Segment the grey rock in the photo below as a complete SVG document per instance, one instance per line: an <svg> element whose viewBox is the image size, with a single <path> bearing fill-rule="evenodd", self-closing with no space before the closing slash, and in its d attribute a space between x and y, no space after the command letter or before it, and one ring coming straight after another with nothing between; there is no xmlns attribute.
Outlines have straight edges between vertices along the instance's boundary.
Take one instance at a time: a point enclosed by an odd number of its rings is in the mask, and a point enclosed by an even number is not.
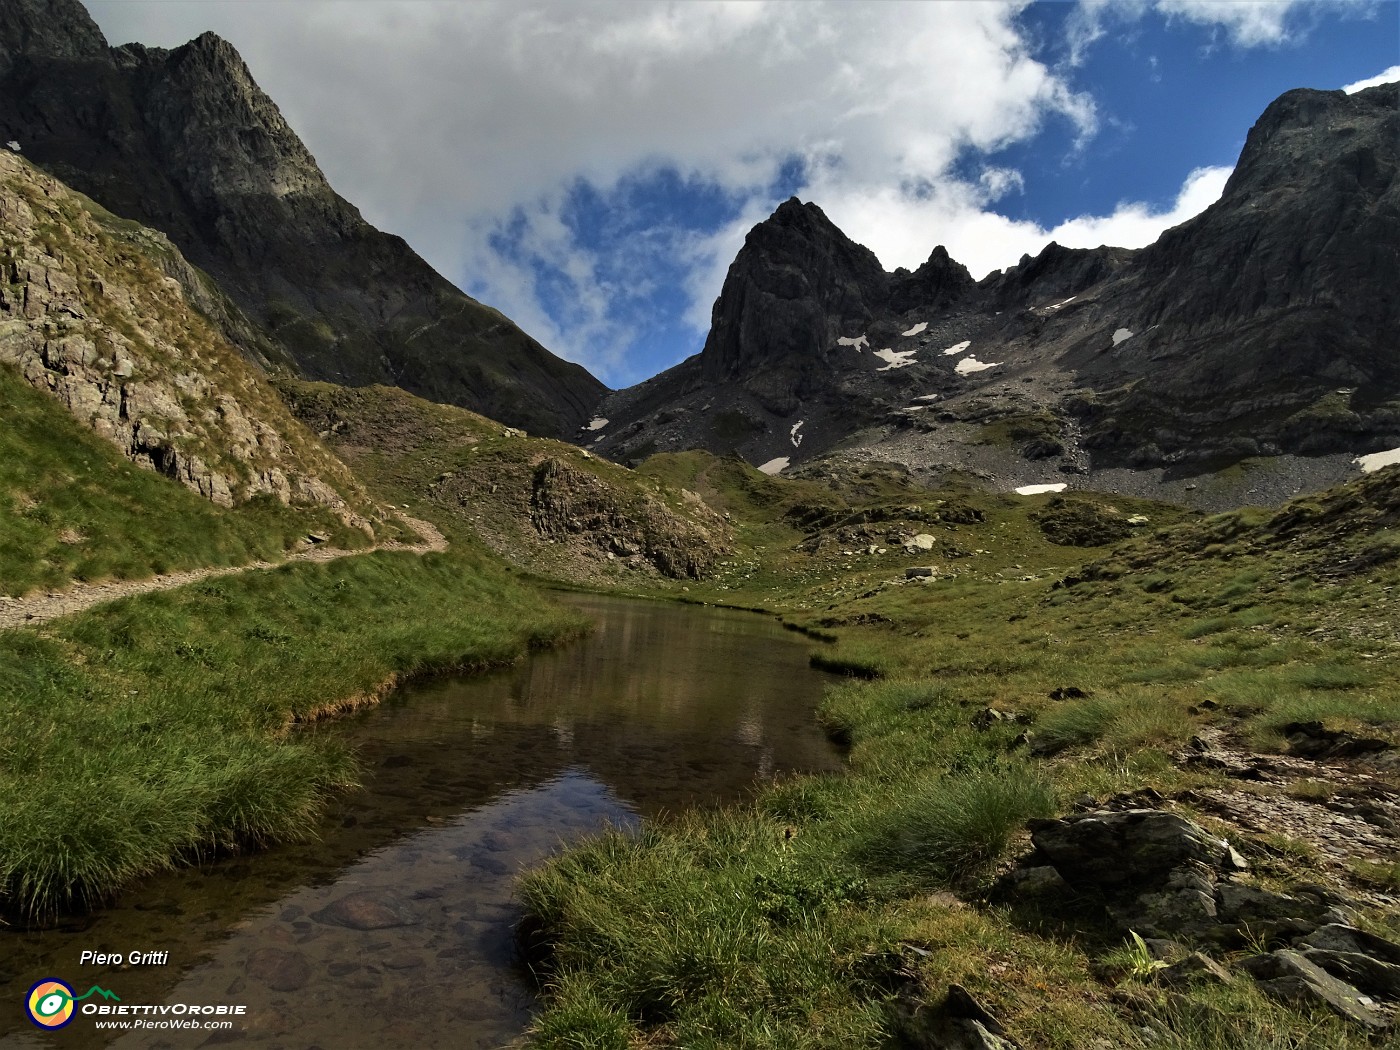
<svg viewBox="0 0 1400 1050"><path fill-rule="evenodd" d="M1266 955L1256 956L1243 962L1242 967L1253 977L1264 992L1282 1001L1325 1004L1342 1017L1374 1030L1385 1028L1388 1021L1355 987L1337 979L1295 951L1284 949Z"/></svg>
<svg viewBox="0 0 1400 1050"><path fill-rule="evenodd" d="M1311 932L1303 943L1305 947L1364 954L1394 965L1400 965L1400 945L1371 933L1348 925L1327 924Z"/></svg>
<svg viewBox="0 0 1400 1050"><path fill-rule="evenodd" d="M1034 897L1039 896L1060 899L1073 892L1070 886L1053 866L1046 865L1034 867L1015 869L1007 875L1005 886L1006 891L1017 897Z"/></svg>
<svg viewBox="0 0 1400 1050"><path fill-rule="evenodd" d="M1039 854L1056 867L1071 885L1110 894L1128 888L1166 886L1174 869L1195 861L1211 870L1232 871L1236 863L1227 844L1181 816L1161 810L1136 809L1123 811L1093 811L1055 819L1030 821L1033 842Z"/></svg>
<svg viewBox="0 0 1400 1050"><path fill-rule="evenodd" d="M1386 962L1361 953L1337 951L1327 949L1307 948L1300 952L1305 958L1339 979L1347 982L1369 995L1391 1000L1400 1000L1400 965Z"/></svg>
<svg viewBox="0 0 1400 1050"><path fill-rule="evenodd" d="M1313 900L1277 893L1233 882L1222 882L1215 891L1219 915L1222 921L1245 924L1288 919L1321 922L1327 907Z"/></svg>
<svg viewBox="0 0 1400 1050"><path fill-rule="evenodd" d="M1011 1038L1003 1026L961 986L956 984L950 986L944 1001L935 1008L923 1003L908 988L895 998L892 1007L896 1044L911 1050L1019 1050L1019 1044Z"/></svg>
<svg viewBox="0 0 1400 1050"><path fill-rule="evenodd" d="M1217 922L1215 898L1208 892L1188 887L1181 887L1141 894L1126 904L1110 905L1110 912L1122 927L1153 937L1200 936L1213 928Z"/></svg>

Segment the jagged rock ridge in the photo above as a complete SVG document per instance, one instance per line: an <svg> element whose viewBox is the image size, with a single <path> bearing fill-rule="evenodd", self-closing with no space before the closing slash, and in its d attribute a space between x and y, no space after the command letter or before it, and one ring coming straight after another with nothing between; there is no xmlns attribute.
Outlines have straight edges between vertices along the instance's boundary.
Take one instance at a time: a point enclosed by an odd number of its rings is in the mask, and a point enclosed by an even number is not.
<svg viewBox="0 0 1400 1050"><path fill-rule="evenodd" d="M165 232L194 264L209 272L266 334L272 345L249 348L264 356L284 354L304 376L350 384L387 383L545 433L573 434L606 388L581 367L558 360L501 314L461 293L430 268L402 239L375 230L329 186L312 157L229 43L210 33L171 51L132 44L111 49L78 0L8 0L0 12L0 141L17 140L27 156L116 213Z"/></svg>
<svg viewBox="0 0 1400 1050"><path fill-rule="evenodd" d="M1066 482L1090 472L1096 485L1130 485L1131 470L1195 488L1188 478L1252 456L1287 458L1275 499L1347 477L1352 456L1400 446L1400 305L1392 291L1400 283L1399 86L1386 85L1351 95L1302 89L1285 93L1260 116L1220 201L1142 250L1048 248L976 283L941 247L917 271L885 274L873 255L840 232L815 205L791 200L753 229L729 271L703 352L646 383L611 395L598 410L609 421L595 447L624 461L683 447L741 451L752 463L795 466L845 444L867 455L929 468L956 465L1002 485Z"/></svg>

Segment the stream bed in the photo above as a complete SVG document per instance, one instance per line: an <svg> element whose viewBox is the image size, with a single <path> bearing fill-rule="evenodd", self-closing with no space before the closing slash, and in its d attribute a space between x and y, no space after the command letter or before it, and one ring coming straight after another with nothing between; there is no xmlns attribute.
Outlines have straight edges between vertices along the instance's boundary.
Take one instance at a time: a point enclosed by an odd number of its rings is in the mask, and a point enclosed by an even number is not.
<svg viewBox="0 0 1400 1050"><path fill-rule="evenodd" d="M500 1048L521 1036L536 1001L513 944L515 878L569 841L609 825L628 827L658 813L740 799L762 780L785 773L836 770L841 760L812 717L827 677L808 668L810 642L753 613L606 597L569 595L563 599L595 620L590 636L491 675L434 679L401 688L374 709L308 731L333 734L358 749L365 772L363 788L333 800L318 837L146 879L107 908L42 932L0 932L0 1047L184 1048L228 1045L303 1049ZM95 984L126 1004L243 1006L231 1030L98 1031L93 1016L80 1014L64 1030L46 1033L29 1023L22 1004L32 984L50 976L68 982L80 996ZM80 964L83 951L166 959L153 965Z"/></svg>

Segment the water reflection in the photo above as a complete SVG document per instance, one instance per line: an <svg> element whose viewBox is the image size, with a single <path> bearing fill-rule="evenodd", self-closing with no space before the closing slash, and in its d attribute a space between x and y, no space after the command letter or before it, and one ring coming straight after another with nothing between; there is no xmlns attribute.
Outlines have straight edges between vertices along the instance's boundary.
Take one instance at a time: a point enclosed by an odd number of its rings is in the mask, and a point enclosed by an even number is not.
<svg viewBox="0 0 1400 1050"><path fill-rule="evenodd" d="M0 1001L18 1004L31 983L47 975L114 988L126 1003L235 1002L248 1004L247 1022L230 1033L142 1033L114 1043L118 1046L181 1048L232 1043L271 1047L495 1047L522 1031L532 998L512 964L511 927L517 916L510 894L515 877L570 839L609 823L628 824L657 811L734 798L759 778L785 771L835 769L838 760L811 720L822 679L806 667L807 644L764 619L739 613L592 597L569 597L598 623L587 639L490 677L433 681L401 690L380 707L318 731L345 737L358 747L369 772L364 789L337 800L318 839L149 880L107 910L45 934L0 934ZM3 1046L97 1047L111 1042L81 1019L59 1034L40 1034L9 1008L0 1018ZM171 951L171 966L161 969L77 968L78 952L87 947L126 952L137 947Z"/></svg>

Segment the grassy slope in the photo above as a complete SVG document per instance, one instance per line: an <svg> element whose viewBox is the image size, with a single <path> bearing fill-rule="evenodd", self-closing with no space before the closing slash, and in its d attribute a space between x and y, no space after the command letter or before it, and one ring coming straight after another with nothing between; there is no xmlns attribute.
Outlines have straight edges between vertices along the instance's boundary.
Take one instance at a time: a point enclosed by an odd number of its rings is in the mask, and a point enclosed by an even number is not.
<svg viewBox="0 0 1400 1050"><path fill-rule="evenodd" d="M1396 470L1275 514L1250 510L1158 529L1115 548L1087 571L1074 568L1097 552L1050 544L1032 517L1052 501L945 493L946 505L972 505L985 521L909 523L936 536L937 580L902 583L903 550L852 554L851 533L820 546L774 518L814 499L811 491L751 475L736 464L690 455L655 459L646 466L716 499L740 519L745 549L713 584L692 588L691 597L773 608L793 622L838 640L823 660L873 677L834 688L821 716L852 747L849 775L784 783L765 792L753 807L650 826L639 839L611 836L581 847L525 881L523 891L551 953L549 1005L535 1031L538 1046L879 1047L895 1037L902 998L936 1001L953 980L973 990L1027 1047L1120 1046L1149 1046L1148 1026L1162 1045L1193 1047L1350 1047L1370 1044L1333 1017L1301 1014L1264 999L1249 982L1166 997L1093 911L1048 914L987 904L979 895L1001 860L1024 843L1025 818L1063 810L1071 798L1153 788L1167 793L1240 784L1174 764L1171 752L1195 732L1213 726L1268 750L1281 748L1280 726L1300 718L1400 738ZM1240 839L1264 884L1302 877L1396 892L1398 871L1383 857L1340 867L1282 835ZM1023 718L1054 759L1035 758L1015 741L1025 726L1002 720L979 730L973 716L986 705ZM1147 513L1154 527L1183 516L1128 500L1084 498L1105 514ZM901 495L878 477L846 487L861 500L897 504ZM1394 934L1400 918L1381 908L1362 920ZM1071 685L1092 695L1056 702L1048 694Z"/></svg>
<svg viewBox="0 0 1400 1050"><path fill-rule="evenodd" d="M548 458L557 461L582 478L596 482L595 499L618 522L634 523L643 548L691 549L706 560L724 540L725 528L707 508L699 507L676 486L645 477L559 440L534 438L461 408L435 404L392 387L345 388L323 383L283 380L278 384L297 417L324 438L377 492L437 525L449 537L478 539L508 561L542 576L629 588L645 582L655 573L607 557L608 528L584 527L572 534L543 536L532 522L532 490L536 466Z"/></svg>
<svg viewBox="0 0 1400 1050"><path fill-rule="evenodd" d="M344 528L329 511L286 507L270 498L259 498L230 511L219 508L190 490L131 464L113 446L76 422L54 398L33 389L8 366L0 366L0 561L0 593L18 597L32 590L60 588L72 580L131 579L193 567L239 564L277 556L312 530L322 531L349 546L366 543L363 533Z"/></svg>
<svg viewBox="0 0 1400 1050"><path fill-rule="evenodd" d="M460 539L446 555L385 554L245 574L101 606L39 628L0 634L0 914L44 914L100 899L133 878L197 854L305 834L326 793L354 780L353 758L291 732L293 722L374 697L403 674L506 663L530 648L582 629L578 618L551 605L475 545ZM0 595L17 596L78 581L139 578L160 572L271 559L314 530L342 547L363 546L368 537L319 505L284 506L269 496L222 509L168 478L137 467L7 364L0 367ZM17 161L7 169L7 187L28 203L39 221L14 233L5 250L70 273L85 319L73 322L108 355L110 342L133 360L136 379L177 389L189 432L174 435L176 446L245 478L275 468L321 477L363 515L379 517L359 481L294 420L276 390L221 337L195 304L218 295L184 297L165 276L167 266L192 281L206 280L177 259L165 238L109 214ZM232 427L240 405L246 427L265 424L254 450L243 449ZM377 525L381 537L404 531L392 520ZM48 320L47 338L69 322Z"/></svg>

